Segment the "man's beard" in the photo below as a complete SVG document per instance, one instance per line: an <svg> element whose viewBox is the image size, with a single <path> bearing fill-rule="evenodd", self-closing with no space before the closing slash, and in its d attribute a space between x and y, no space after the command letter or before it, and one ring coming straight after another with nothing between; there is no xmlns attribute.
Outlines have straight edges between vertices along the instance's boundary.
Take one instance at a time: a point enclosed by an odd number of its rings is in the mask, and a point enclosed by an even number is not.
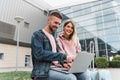
<svg viewBox="0 0 120 80"><path fill-rule="evenodd" d="M52 33L55 32L52 28L52 26L49 26L49 28Z"/></svg>

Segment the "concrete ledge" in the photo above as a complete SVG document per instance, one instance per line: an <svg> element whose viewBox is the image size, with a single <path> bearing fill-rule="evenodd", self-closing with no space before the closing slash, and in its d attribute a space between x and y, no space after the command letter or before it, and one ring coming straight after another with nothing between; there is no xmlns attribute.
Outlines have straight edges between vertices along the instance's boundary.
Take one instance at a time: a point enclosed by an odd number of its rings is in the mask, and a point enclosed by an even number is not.
<svg viewBox="0 0 120 80"><path fill-rule="evenodd" d="M108 70L109 71L112 78L112 80L120 80L120 68L104 68L106 69L103 68L99 69L101 68L97 69L99 68L93 70L96 70L94 71L101 70Z"/></svg>
<svg viewBox="0 0 120 80"><path fill-rule="evenodd" d="M106 70L110 71L112 78L112 80L120 80L120 68L107 68L104 70ZM15 71L15 68L0 68L0 73L4 72L8 72ZM26 68L18 68L18 71L31 71L32 69L33 68L29 68L25 67ZM97 69L95 70L99 70L101 69Z"/></svg>
<svg viewBox="0 0 120 80"><path fill-rule="evenodd" d="M112 78L112 80L120 80L120 68L108 68L105 70L109 70L111 74Z"/></svg>

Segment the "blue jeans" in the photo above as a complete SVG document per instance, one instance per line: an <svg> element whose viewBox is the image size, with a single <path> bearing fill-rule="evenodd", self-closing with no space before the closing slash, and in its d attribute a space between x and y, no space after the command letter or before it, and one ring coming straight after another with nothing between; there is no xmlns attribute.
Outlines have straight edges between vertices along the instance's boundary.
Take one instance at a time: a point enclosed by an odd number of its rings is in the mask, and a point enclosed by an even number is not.
<svg viewBox="0 0 120 80"><path fill-rule="evenodd" d="M91 80L90 77L88 69L86 72L79 73L69 74L67 74L63 73L52 70L50 70L49 75L49 80Z"/></svg>

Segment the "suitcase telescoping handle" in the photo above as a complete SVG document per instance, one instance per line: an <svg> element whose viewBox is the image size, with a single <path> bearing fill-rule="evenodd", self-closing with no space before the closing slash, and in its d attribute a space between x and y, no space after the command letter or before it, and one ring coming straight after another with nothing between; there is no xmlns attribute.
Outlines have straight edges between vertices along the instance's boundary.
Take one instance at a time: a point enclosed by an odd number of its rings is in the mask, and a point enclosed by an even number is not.
<svg viewBox="0 0 120 80"><path fill-rule="evenodd" d="M90 41L90 53L93 54L94 54L94 41ZM93 69L94 71L94 57L92 61L92 62L90 65L90 69ZM92 63L92 67L91 66Z"/></svg>

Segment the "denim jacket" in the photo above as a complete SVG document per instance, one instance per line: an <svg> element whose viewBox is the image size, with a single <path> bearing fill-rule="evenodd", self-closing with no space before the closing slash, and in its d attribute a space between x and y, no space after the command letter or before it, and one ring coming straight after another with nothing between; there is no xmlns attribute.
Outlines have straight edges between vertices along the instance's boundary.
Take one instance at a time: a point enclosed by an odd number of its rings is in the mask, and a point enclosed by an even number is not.
<svg viewBox="0 0 120 80"><path fill-rule="evenodd" d="M31 50L32 48L31 52L32 58L33 68L31 76L32 78L37 77L42 78L40 79L44 78L44 80L47 80L48 76L49 76L48 73L50 69L51 62L54 61L58 61L63 62L66 58L66 54L61 53L57 52L52 52L52 47L48 38L44 33L42 30L37 30L39 31L34 32L32 36L31 43ZM58 49L58 46L57 47Z"/></svg>

